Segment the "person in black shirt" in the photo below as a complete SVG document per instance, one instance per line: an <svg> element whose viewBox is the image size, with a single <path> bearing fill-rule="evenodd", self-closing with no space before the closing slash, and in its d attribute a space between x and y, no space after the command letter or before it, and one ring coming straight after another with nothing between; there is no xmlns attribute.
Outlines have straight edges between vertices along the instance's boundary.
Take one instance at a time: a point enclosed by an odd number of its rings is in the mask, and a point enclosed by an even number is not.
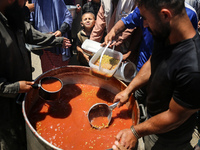
<svg viewBox="0 0 200 150"><path fill-rule="evenodd" d="M152 55L148 61L143 66L139 72L126 89L122 91L115 96L114 102L119 101L118 107L126 103L130 94L142 86L147 85L147 109L148 119L142 123L133 126L129 129L121 130L116 137L115 145L113 145L113 149L130 149L134 147L140 137L143 137L145 145L145 150L187 150L194 149L190 143L194 130L196 117L196 113L200 108L200 96L199 92L200 86L200 39L199 35L192 26L185 10L184 0L138 0L137 4L140 10L141 15L144 22L144 27L148 27L154 38L155 43Z"/></svg>

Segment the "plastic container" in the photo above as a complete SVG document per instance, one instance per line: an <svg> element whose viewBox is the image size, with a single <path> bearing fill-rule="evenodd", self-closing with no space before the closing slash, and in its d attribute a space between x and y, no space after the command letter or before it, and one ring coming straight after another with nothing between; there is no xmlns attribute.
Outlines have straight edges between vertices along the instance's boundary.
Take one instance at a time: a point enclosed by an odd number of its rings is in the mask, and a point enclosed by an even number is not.
<svg viewBox="0 0 200 150"><path fill-rule="evenodd" d="M120 80L122 80L126 82L131 82L132 80L135 76L137 71L136 70L136 65L134 63L130 62L122 62L118 69L116 71L114 75L114 77Z"/></svg>
<svg viewBox="0 0 200 150"><path fill-rule="evenodd" d="M97 76L105 78L109 78L113 76L114 72L115 73L122 61L123 56L121 52L118 52L109 48L108 47L104 54L119 60L119 61L115 68L111 70L106 69L101 67L99 71L99 66L95 65L95 63L100 57L104 49L104 47L102 48L94 54L92 58L90 59L89 63L90 69L92 74Z"/></svg>
<svg viewBox="0 0 200 150"><path fill-rule="evenodd" d="M101 45L101 43L91 40L87 39L82 43L81 48L91 52L94 53L95 53L103 47L99 45Z"/></svg>
<svg viewBox="0 0 200 150"><path fill-rule="evenodd" d="M76 17L76 11L77 7L73 5L67 5L66 4L67 8L71 14L73 19L77 18Z"/></svg>

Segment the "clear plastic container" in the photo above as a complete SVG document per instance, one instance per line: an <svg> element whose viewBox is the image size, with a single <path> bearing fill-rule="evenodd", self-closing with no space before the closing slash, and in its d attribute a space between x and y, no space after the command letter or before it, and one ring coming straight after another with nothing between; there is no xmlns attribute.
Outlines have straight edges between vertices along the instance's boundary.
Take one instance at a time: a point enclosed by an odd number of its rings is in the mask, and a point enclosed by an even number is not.
<svg viewBox="0 0 200 150"><path fill-rule="evenodd" d="M102 48L101 43L88 39L87 39L82 43L81 48L91 52L94 53L95 53Z"/></svg>
<svg viewBox="0 0 200 150"><path fill-rule="evenodd" d="M104 47L102 48L96 52L90 60L89 63L90 69L92 74L97 76L105 78L109 78L113 76L114 72L115 73L122 61L123 56L121 52L116 51L109 48L108 47L104 54L119 60L119 61L115 68L110 70L106 69L101 67L99 71L99 66L95 65L95 63L100 57L104 49ZM102 64L101 65L102 67Z"/></svg>

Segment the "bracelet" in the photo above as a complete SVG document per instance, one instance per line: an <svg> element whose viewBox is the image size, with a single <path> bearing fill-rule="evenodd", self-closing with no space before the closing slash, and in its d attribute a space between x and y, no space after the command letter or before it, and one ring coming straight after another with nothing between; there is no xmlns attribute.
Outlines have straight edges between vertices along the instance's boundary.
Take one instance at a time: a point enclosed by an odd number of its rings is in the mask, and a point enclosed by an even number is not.
<svg viewBox="0 0 200 150"><path fill-rule="evenodd" d="M132 124L131 128L130 128L134 136L138 139L140 138L133 125Z"/></svg>

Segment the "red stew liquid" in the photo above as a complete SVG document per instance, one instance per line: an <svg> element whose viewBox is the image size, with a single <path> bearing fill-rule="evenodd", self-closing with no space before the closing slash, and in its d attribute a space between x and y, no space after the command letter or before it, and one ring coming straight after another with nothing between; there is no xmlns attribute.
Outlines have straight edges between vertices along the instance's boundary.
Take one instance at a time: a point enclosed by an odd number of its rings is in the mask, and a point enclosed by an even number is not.
<svg viewBox="0 0 200 150"><path fill-rule="evenodd" d="M32 125L41 136L50 143L56 146L65 150L75 149L76 150L86 150L90 149L99 150L104 150L112 147L115 140L115 137L119 131L126 128L130 128L133 122L132 121L130 114L126 105L122 107L114 109L112 113L112 119L110 124L108 128L104 128L100 130L92 128L87 118L87 114L91 106L97 103L105 103L109 105L113 104L112 101L116 95L102 88L84 84L69 84L64 86L61 92L61 96L58 102L54 103L47 103L39 99L33 107L28 115L29 120Z"/></svg>
<svg viewBox="0 0 200 150"><path fill-rule="evenodd" d="M108 122L109 124L108 117L96 117L92 119L91 124L95 127L99 129L106 128L108 127Z"/></svg>
<svg viewBox="0 0 200 150"><path fill-rule="evenodd" d="M48 80L43 80L41 84L42 88L46 90L47 91L48 91L52 92L57 91L61 89L62 85L60 81L56 79L46 79Z"/></svg>

